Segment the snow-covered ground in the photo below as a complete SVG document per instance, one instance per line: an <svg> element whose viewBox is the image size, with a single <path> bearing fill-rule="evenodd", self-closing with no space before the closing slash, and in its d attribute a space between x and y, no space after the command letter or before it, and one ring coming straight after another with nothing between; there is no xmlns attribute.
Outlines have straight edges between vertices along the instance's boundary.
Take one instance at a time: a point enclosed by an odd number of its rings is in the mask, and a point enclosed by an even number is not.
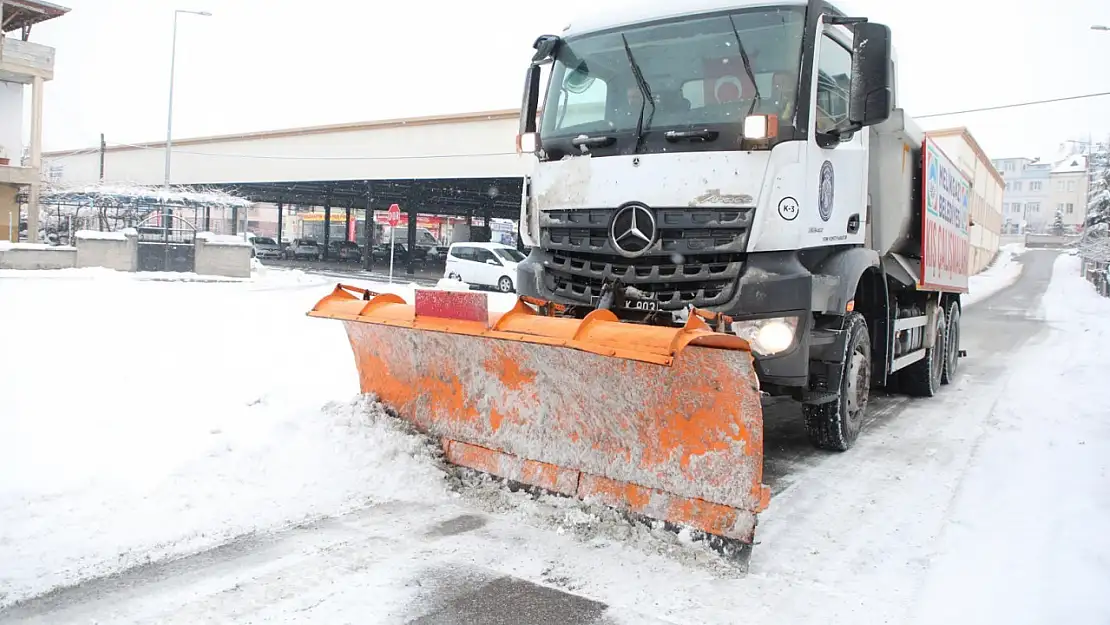
<svg viewBox="0 0 1110 625"><path fill-rule="evenodd" d="M425 501L444 496L443 476L417 438L402 435L396 424L359 397L354 361L341 324L304 316L334 286L335 280L288 271L261 271L251 281L191 282L199 277L179 274L127 274L97 268L53 271L0 271L0 310L5 328L0 373L0 606L49 590L158 559L199 551L250 531L279 528L317 516L337 514L374 501L406 500ZM411 296L413 286L352 283ZM495 307L505 308L505 296L491 295Z"/></svg>
<svg viewBox="0 0 1110 625"><path fill-rule="evenodd" d="M1010 243L1000 247L998 255L990 266L980 273L969 278L969 292L961 296L961 301L964 307L972 306L1012 284L1019 278L1023 266L1014 258L1025 251L1024 243Z"/></svg>
<svg viewBox="0 0 1110 625"><path fill-rule="evenodd" d="M1110 367L1110 300L1097 295L1081 277L1079 257L1063 254L1056 259L1053 279L1037 313L1051 326L1049 333L1015 359L1011 374L984 424L985 430L953 501L950 518L941 535L918 602L920 623L1110 623L1110 398L1102 393Z"/></svg>
<svg viewBox="0 0 1110 625"><path fill-rule="evenodd" d="M349 511L339 528L312 530L279 557L187 590L141 589L133 603L110 606L111 622L198 622L235 614L261 622L394 622L433 588L432 563L476 567L571 591L608 604L610 622L700 623L1106 623L1110 617L1110 532L1110 410L1099 394L1110 361L1103 346L1110 340L1110 300L1099 298L1078 276L1076 258L1062 255L1039 313L1050 327L988 375L976 370L929 402L912 403L895 421L869 431L851 453L823 456L819 465L805 467L762 517L751 575L742 578L688 541L625 524L608 513L565 500L514 493L480 481L462 498L427 444L358 396L352 356L340 324L303 315L335 282L292 272L271 271L249 282L218 284L147 281L109 272L0 274L4 322L29 331L11 334L0 368L0 559L0 605L152 560L199 551L250 532L262 533ZM488 526L438 543L425 528L442 522ZM984 280L1001 290L1019 275Z"/></svg>

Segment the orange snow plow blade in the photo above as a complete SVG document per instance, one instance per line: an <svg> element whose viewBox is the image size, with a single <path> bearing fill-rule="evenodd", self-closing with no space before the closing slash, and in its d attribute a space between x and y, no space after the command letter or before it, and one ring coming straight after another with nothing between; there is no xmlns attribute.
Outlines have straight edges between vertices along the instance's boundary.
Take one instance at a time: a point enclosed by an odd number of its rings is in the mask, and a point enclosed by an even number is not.
<svg viewBox="0 0 1110 625"><path fill-rule="evenodd" d="M695 314L683 329L620 322L611 311L595 310L584 319L543 315L520 299L509 313L488 313L485 293L417 290L413 305L396 296L340 285L317 304L308 315L344 321L358 366L362 392L371 393L421 430L441 440L447 461L511 480L751 544L757 513L766 507L769 494L762 482L763 424L758 385L748 344L737 336L715 332Z"/></svg>

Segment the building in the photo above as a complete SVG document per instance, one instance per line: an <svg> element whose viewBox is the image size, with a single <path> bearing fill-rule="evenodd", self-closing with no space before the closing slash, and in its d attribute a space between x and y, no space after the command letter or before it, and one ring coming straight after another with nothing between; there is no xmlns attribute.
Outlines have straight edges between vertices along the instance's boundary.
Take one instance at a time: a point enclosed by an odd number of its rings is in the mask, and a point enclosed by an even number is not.
<svg viewBox="0 0 1110 625"><path fill-rule="evenodd" d="M995 166L1005 179L1003 207L1004 233L1014 234L1026 231L1040 232L1049 224L1052 216L1050 191L1052 164L1033 159L1020 157L999 159L994 162Z"/></svg>
<svg viewBox="0 0 1110 625"><path fill-rule="evenodd" d="M999 249L999 238L1002 231L1003 213L1004 179L968 130L964 127L931 131L926 133L971 181L971 214L969 272L975 274L986 268L993 260Z"/></svg>
<svg viewBox="0 0 1110 625"><path fill-rule="evenodd" d="M1085 223L1089 183L1087 156L1075 155L1058 162L1051 172L1051 184L1049 202L1051 213L1047 221L1047 228L1052 229L1057 212L1062 215L1063 226L1069 231L1079 231Z"/></svg>
<svg viewBox="0 0 1110 625"><path fill-rule="evenodd" d="M0 126L0 240L20 241L20 206L18 198L21 190L28 189L28 240L37 241L39 226L39 202L41 171L42 116L44 83L53 78L55 49L29 41L32 25L67 14L68 8L36 0L2 0L0 4ZM29 145L23 145L24 93L28 84L31 88L30 135ZM21 38L8 37L7 33L19 31Z"/></svg>
<svg viewBox="0 0 1110 625"><path fill-rule="evenodd" d="M1005 179L1004 218L1006 232L1013 233L1025 232L1046 233L1053 227L1057 210L1061 213L1065 228L1071 231L1080 230L1085 221L1088 191L1088 175L1087 156L1073 155L1055 162L1049 162L1021 157L997 159L993 162Z"/></svg>
<svg viewBox="0 0 1110 625"><path fill-rule="evenodd" d="M468 224L487 224L496 219L519 219L523 182L535 157L518 154L515 141L519 126L517 109L352 123L173 140L171 185L227 191L256 203L251 209L196 221L195 228L234 234L245 226L249 232L286 239L315 236L326 246L334 240L355 240L364 244L374 244L379 229L365 228L367 212L374 213L370 223L379 223L392 204L400 205L403 223L414 225L398 237L415 245L419 224L453 223L435 218L449 216ZM44 155L48 180L61 189L97 183L102 176L109 183L161 185L165 175L165 141L55 152Z"/></svg>

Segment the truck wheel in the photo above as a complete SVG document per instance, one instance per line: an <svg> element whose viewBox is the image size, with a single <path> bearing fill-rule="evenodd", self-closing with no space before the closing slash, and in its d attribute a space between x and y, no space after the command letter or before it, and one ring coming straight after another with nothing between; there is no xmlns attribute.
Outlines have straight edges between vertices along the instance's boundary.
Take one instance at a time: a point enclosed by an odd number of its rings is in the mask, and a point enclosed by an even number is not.
<svg viewBox="0 0 1110 625"><path fill-rule="evenodd" d="M943 310L939 310L934 320L936 339L933 347L926 349L924 358L909 366L898 373L899 388L908 395L920 397L932 397L939 391L946 359L946 326L945 316Z"/></svg>
<svg viewBox="0 0 1110 625"><path fill-rule="evenodd" d="M948 307L946 316L947 320L945 356L941 380L942 384L949 384L955 379L958 373L960 354L960 321L961 311L958 301L952 301Z"/></svg>
<svg viewBox="0 0 1110 625"><path fill-rule="evenodd" d="M868 400L871 381L871 365L870 340L866 321L862 314L854 312L845 317L842 327L847 336L841 372L841 380L835 400L817 404L803 404L803 413L807 434L812 444L819 449L835 451L846 451L854 444L861 430Z"/></svg>

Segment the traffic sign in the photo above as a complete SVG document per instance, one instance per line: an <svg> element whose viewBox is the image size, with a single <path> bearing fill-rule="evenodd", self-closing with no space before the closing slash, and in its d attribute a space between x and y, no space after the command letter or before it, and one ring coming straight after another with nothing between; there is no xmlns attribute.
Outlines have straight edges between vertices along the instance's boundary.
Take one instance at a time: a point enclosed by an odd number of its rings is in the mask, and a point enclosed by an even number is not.
<svg viewBox="0 0 1110 625"><path fill-rule="evenodd" d="M388 210L388 222L390 226L397 226L400 222L400 208L398 204L392 204Z"/></svg>

